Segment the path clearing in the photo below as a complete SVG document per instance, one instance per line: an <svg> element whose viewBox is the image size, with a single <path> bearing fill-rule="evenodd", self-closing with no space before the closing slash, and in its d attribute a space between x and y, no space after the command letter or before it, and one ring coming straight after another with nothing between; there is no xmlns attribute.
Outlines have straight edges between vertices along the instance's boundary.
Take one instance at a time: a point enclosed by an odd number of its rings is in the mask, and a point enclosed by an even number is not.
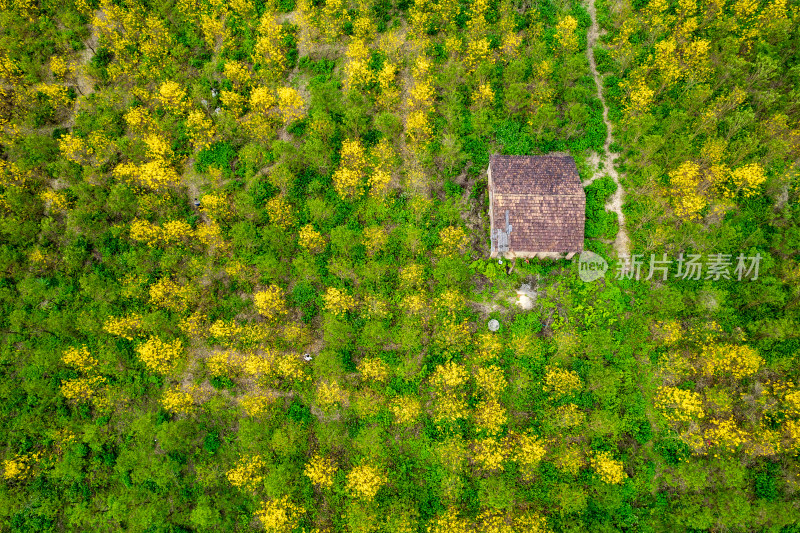
<svg viewBox="0 0 800 533"><path fill-rule="evenodd" d="M603 120L607 129L607 134L604 146L605 158L605 171L613 180L618 188L605 206L605 210L617 213L619 228L614 244L614 248L619 256L630 255L630 243L622 210L625 193L620 183L617 171L614 166L614 160L619 154L610 152L610 146L613 142L612 126L608 118L608 109L602 91L602 81L597 70L593 50L599 35L595 5L594 0L586 0L586 6L591 18L591 25L587 34L587 56L590 69L594 78L597 89L597 95L603 107ZM592 180L584 184L584 186L590 184Z"/></svg>
<svg viewBox="0 0 800 533"><path fill-rule="evenodd" d="M94 13L93 19L89 21L90 35L87 41L84 41L85 48L79 53L79 63L76 72L76 82L78 90L82 96L88 96L94 92L94 84L95 80L88 76L86 70L92 58L95 54L98 48L99 42L99 33L97 27L94 23L95 19L104 23L107 20L105 12L101 9L97 9Z"/></svg>

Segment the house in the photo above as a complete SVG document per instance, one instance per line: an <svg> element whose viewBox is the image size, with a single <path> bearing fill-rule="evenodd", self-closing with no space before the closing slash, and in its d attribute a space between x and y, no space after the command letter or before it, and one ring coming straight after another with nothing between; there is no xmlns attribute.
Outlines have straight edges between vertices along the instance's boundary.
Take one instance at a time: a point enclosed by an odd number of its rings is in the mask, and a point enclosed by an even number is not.
<svg viewBox="0 0 800 533"><path fill-rule="evenodd" d="M489 211L491 234L491 257L503 256L508 257L570 258L583 250L585 213L585 195L573 157L558 155L534 156L513 156L491 155L488 171Z"/></svg>

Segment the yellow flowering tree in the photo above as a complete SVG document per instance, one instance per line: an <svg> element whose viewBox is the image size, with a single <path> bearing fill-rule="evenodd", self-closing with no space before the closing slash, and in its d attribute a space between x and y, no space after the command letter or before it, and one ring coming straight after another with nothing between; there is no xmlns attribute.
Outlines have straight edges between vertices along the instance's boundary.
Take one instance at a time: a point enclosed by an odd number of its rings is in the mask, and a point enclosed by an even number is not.
<svg viewBox="0 0 800 533"><path fill-rule="evenodd" d="M162 397L161 402L163 406L167 411L178 414L187 414L190 410L194 402L192 397L192 395L177 388L170 388L165 391Z"/></svg>
<svg viewBox="0 0 800 533"><path fill-rule="evenodd" d="M337 470L331 460L320 455L316 455L305 465L304 473L312 482L316 486L324 488L331 488L333 485L333 477Z"/></svg>
<svg viewBox="0 0 800 533"><path fill-rule="evenodd" d="M98 362L91 354L86 346L82 346L69 348L62 355L62 362L73 367L83 375L77 378L62 381L60 389L63 396L69 400L76 402L92 401L96 407L108 407L107 401L98 393L106 382L105 378L96 374Z"/></svg>
<svg viewBox="0 0 800 533"><path fill-rule="evenodd" d="M479 390L488 398L498 398L508 384L503 369L495 365L491 365L486 367L481 367L476 371L475 380Z"/></svg>
<svg viewBox="0 0 800 533"><path fill-rule="evenodd" d="M764 359L752 348L746 345L718 344L704 346L699 358L701 371L707 376L730 376L735 380L739 380L746 376L756 373L764 363Z"/></svg>
<svg viewBox="0 0 800 533"><path fill-rule="evenodd" d="M276 126L279 120L279 113L276 109L278 101L272 90L264 86L253 89L251 93L249 101L249 113L243 123L248 132L257 139L265 141L272 137Z"/></svg>
<svg viewBox="0 0 800 533"><path fill-rule="evenodd" d="M500 402L495 399L490 398L479 402L476 406L475 411L475 419L477 428L486 434L495 435L501 433L502 427L507 421L506 410Z"/></svg>
<svg viewBox="0 0 800 533"><path fill-rule="evenodd" d="M235 467L225 473L229 482L235 487L251 491L254 490L263 479L263 472L265 465L263 458L259 455L253 455L253 456L242 458Z"/></svg>
<svg viewBox="0 0 800 533"><path fill-rule="evenodd" d="M355 299L350 295L345 292L333 287L329 287L323 296L324 306L325 310L335 315L342 316L348 311L352 310L355 306Z"/></svg>
<svg viewBox="0 0 800 533"><path fill-rule="evenodd" d="M489 83L480 83L475 92L473 99L474 107L477 109L485 109L490 108L494 101L495 95Z"/></svg>
<svg viewBox="0 0 800 533"><path fill-rule="evenodd" d="M273 402L273 398L270 396L258 394L248 394L241 398L240 405L244 411L248 416L253 417L260 415L266 412L269 407Z"/></svg>
<svg viewBox="0 0 800 533"><path fill-rule="evenodd" d="M266 289L259 291L254 294L254 303L257 310L261 315L270 320L276 320L286 315L288 311L285 304L286 297L283 289L275 285L269 285Z"/></svg>
<svg viewBox="0 0 800 533"><path fill-rule="evenodd" d="M108 316L103 325L103 330L112 335L118 336L126 339L132 341L142 326L142 316L137 313L132 313L124 317L118 317Z"/></svg>
<svg viewBox="0 0 800 533"><path fill-rule="evenodd" d="M300 518L305 512L304 508L290 502L287 495L282 498L266 502L262 506L255 514L267 531L271 533L282 533L288 531L293 531L297 526Z"/></svg>
<svg viewBox="0 0 800 533"><path fill-rule="evenodd" d="M164 160L160 159L141 164L132 163L128 162L117 165L112 172L115 177L132 184L157 191L164 191L170 186L179 184L180 178L176 171Z"/></svg>
<svg viewBox="0 0 800 533"><path fill-rule="evenodd" d="M266 208L271 223L282 228L287 228L295 224L296 218L291 205L283 195L278 195L267 201Z"/></svg>
<svg viewBox="0 0 800 533"><path fill-rule="evenodd" d="M366 357L358 363L358 369L365 380L381 382L387 380L390 374L390 369L387 364L377 357Z"/></svg>
<svg viewBox="0 0 800 533"><path fill-rule="evenodd" d="M421 265L412 263L404 266L400 272L400 277L399 275L401 289L414 289L418 288L422 285L424 280L423 276L424 272L424 267Z"/></svg>
<svg viewBox="0 0 800 533"><path fill-rule="evenodd" d="M406 131L408 136L412 143L417 144L424 142L432 135L433 129L430 123L427 112L423 110L414 110L407 115L406 124Z"/></svg>
<svg viewBox="0 0 800 533"><path fill-rule="evenodd" d="M159 226L143 220L135 219L131 222L130 232L130 236L132 240L146 244L150 247L154 247L162 241L163 237L163 231Z"/></svg>
<svg viewBox="0 0 800 533"><path fill-rule="evenodd" d="M688 422L702 418L705 416L702 404L702 399L700 394L675 387L662 386L658 388L655 399L655 405L670 422Z"/></svg>
<svg viewBox="0 0 800 533"><path fill-rule="evenodd" d="M190 239L194 237L194 232L192 228L187 222L180 220L166 221L162 227L162 238L167 245L189 244Z"/></svg>
<svg viewBox="0 0 800 533"><path fill-rule="evenodd" d="M568 16L561 18L556 25L556 38L562 49L568 53L574 53L578 48L578 38L576 32L578 25L577 21L573 16L569 15Z"/></svg>
<svg viewBox="0 0 800 533"><path fill-rule="evenodd" d="M448 288L443 291L436 300L435 305L437 310L447 316L452 318L459 312L465 310L466 299L463 294L456 289Z"/></svg>
<svg viewBox="0 0 800 533"><path fill-rule="evenodd" d="M481 38L469 41L466 52L465 63L470 73L474 73L482 63L493 63L492 53L489 39L485 37L481 37Z"/></svg>
<svg viewBox="0 0 800 533"><path fill-rule="evenodd" d="M367 252L370 256L373 256L384 248L388 242L388 234L383 226L372 226L364 229L364 242Z"/></svg>
<svg viewBox="0 0 800 533"><path fill-rule="evenodd" d="M181 339L175 339L172 341L164 341L157 337L151 336L147 341L141 344L136 347L136 353L150 371L163 374L171 371L183 353L183 347Z"/></svg>
<svg viewBox="0 0 800 533"><path fill-rule="evenodd" d="M766 181L766 176L763 168L757 163L745 165L730 172L730 187L726 193L730 196L740 191L745 198L749 198L755 195Z"/></svg>
<svg viewBox="0 0 800 533"><path fill-rule="evenodd" d="M378 491L388 480L386 476L376 467L369 465L361 465L353 468L347 475L347 490L354 496L362 500L370 501L374 498Z"/></svg>
<svg viewBox="0 0 800 533"><path fill-rule="evenodd" d="M3 461L3 473L4 477L7 481L16 480L23 480L31 476L34 472L34 468L37 463L42 457L42 452L34 452L32 453L16 455Z"/></svg>
<svg viewBox="0 0 800 533"><path fill-rule="evenodd" d="M700 218L700 213L706 206L708 202L705 183L699 165L693 162L687 161L669 173L670 183L669 193L673 203L675 215L680 218L690 220L696 220Z"/></svg>
<svg viewBox="0 0 800 533"><path fill-rule="evenodd" d="M226 60L223 69L224 76L231 81L234 90L241 91L247 88L252 83L252 75L247 65L241 62L233 60Z"/></svg>
<svg viewBox="0 0 800 533"><path fill-rule="evenodd" d="M228 110L233 116L238 117L242 114L245 102L244 96L234 91L222 90L220 93L220 100L224 108Z"/></svg>
<svg viewBox="0 0 800 533"><path fill-rule="evenodd" d="M99 390L107 381L101 376L91 375L78 378L65 380L62 382L60 390L63 396L69 400L76 402L91 401L95 401Z"/></svg>
<svg viewBox="0 0 800 533"><path fill-rule="evenodd" d="M59 212L64 213L68 211L69 207L69 202L66 195L62 192L58 192L53 190L48 189L41 192L40 196L50 211L51 212Z"/></svg>
<svg viewBox="0 0 800 533"><path fill-rule="evenodd" d="M435 518L426 528L427 533L458 533L470 531L471 527L470 522L465 518L460 516L457 508L451 506L446 511Z"/></svg>
<svg viewBox="0 0 800 533"><path fill-rule="evenodd" d="M543 391L552 393L554 397L558 398L562 396L576 392L582 388L582 382L579 376L576 372L556 367L548 367L545 374L543 387Z"/></svg>
<svg viewBox="0 0 800 533"><path fill-rule="evenodd" d="M303 108L305 104L301 96L294 88L286 87L277 88L277 101L280 114L285 124L298 120L304 116Z"/></svg>
<svg viewBox="0 0 800 533"><path fill-rule="evenodd" d="M464 253L469 243L468 237L462 227L449 226L442 229L439 234L439 238L440 244L438 250L439 255L446 257L455 257Z"/></svg>
<svg viewBox="0 0 800 533"><path fill-rule="evenodd" d="M275 14L267 9L263 14L259 22L258 31L258 37L256 41L252 58L254 63L263 65L267 67L266 72L272 73L273 76L277 76L286 66L285 53L281 46L283 34L283 30L276 20Z"/></svg>
<svg viewBox="0 0 800 533"><path fill-rule="evenodd" d="M464 367L454 362L450 361L436 367L431 377L431 383L435 386L442 389L451 389L459 387L467 382L469 375Z"/></svg>
<svg viewBox="0 0 800 533"><path fill-rule="evenodd" d="M502 342L498 336L490 332L484 332L478 336L478 342L477 361L480 363L485 363L498 357L500 352L502 349Z"/></svg>
<svg viewBox="0 0 800 533"><path fill-rule="evenodd" d="M205 194L200 199L202 206L202 210L212 219L216 221L222 221L232 215L228 198L223 194Z"/></svg>
<svg viewBox="0 0 800 533"><path fill-rule="evenodd" d="M416 398L411 396L395 397L389 405L390 410L394 414L396 421L400 424L406 425L414 423L421 413L421 406L420 401Z"/></svg>
<svg viewBox="0 0 800 533"><path fill-rule="evenodd" d="M437 328L435 334L435 343L438 348L445 352L460 352L468 350L471 338L470 333L469 322L465 319L458 321L448 317L443 320Z"/></svg>
<svg viewBox="0 0 800 533"><path fill-rule="evenodd" d="M502 440L495 437L486 437L488 438L479 439L473 442L473 457L478 465L484 469L490 471L504 470L503 461L505 461L510 451L506 445Z"/></svg>
<svg viewBox="0 0 800 533"><path fill-rule="evenodd" d="M85 373L91 372L95 370L99 362L93 357L88 349L84 344L83 346L69 348L65 350L62 356L62 362L75 368L80 372Z"/></svg>
<svg viewBox="0 0 800 533"><path fill-rule="evenodd" d="M208 331L211 337L215 338L223 344L227 345L231 345L235 343L244 331L244 328L234 320L226 321L222 319L217 319L210 327Z"/></svg>
<svg viewBox="0 0 800 533"><path fill-rule="evenodd" d="M162 83L159 89L159 102L167 109L176 113L183 113L188 110L188 103L186 100L186 91L182 84L172 81L167 81Z"/></svg>
<svg viewBox="0 0 800 533"><path fill-rule="evenodd" d="M191 141L195 151L199 151L210 147L216 133L215 127L212 121L205 113L199 110L192 110L188 115L186 123L187 132Z"/></svg>
<svg viewBox="0 0 800 533"><path fill-rule="evenodd" d="M611 484L620 484L627 476L623 470L623 466L622 462L614 459L609 452L602 451L596 453L591 460L591 465L604 483Z"/></svg>
<svg viewBox="0 0 800 533"><path fill-rule="evenodd" d="M396 66L387 61L377 75L377 80L380 90L381 96L378 100L378 105L386 109L391 108L397 104L399 98L400 92L395 81L397 70Z"/></svg>
<svg viewBox="0 0 800 533"><path fill-rule="evenodd" d="M347 391L342 388L335 380L330 382L324 382L319 385L317 389L317 402L321 408L325 409L344 402L347 398Z"/></svg>
<svg viewBox="0 0 800 533"><path fill-rule="evenodd" d="M179 312L185 311L196 296L196 288L189 284L181 285L167 278L162 278L150 287L148 291L151 304L157 307Z"/></svg>
<svg viewBox="0 0 800 533"><path fill-rule="evenodd" d="M337 194L344 199L354 199L360 195L360 189L367 166L365 152L360 140L356 139L347 139L343 141L339 168L333 173L333 183Z"/></svg>
<svg viewBox="0 0 800 533"><path fill-rule="evenodd" d="M316 230L312 224L306 224L300 231L298 244L307 250L312 253L319 253L324 249L326 242L321 233Z"/></svg>

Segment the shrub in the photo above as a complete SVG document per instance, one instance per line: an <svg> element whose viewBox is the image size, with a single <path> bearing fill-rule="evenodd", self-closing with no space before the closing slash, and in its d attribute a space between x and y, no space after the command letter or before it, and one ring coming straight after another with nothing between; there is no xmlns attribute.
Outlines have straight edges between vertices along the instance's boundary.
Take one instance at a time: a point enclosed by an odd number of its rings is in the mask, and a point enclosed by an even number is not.
<svg viewBox="0 0 800 533"><path fill-rule="evenodd" d="M201 172L206 172L209 167L213 166L223 171L226 175L230 173L233 160L236 158L236 152L232 145L226 141L221 141L213 144L210 147L199 152L195 164L196 171Z"/></svg>
<svg viewBox="0 0 800 533"><path fill-rule="evenodd" d="M605 176L596 180L585 189L586 195L586 215L585 238L612 238L616 233L616 214L605 211L605 205L609 198L616 190L616 185L611 177Z"/></svg>

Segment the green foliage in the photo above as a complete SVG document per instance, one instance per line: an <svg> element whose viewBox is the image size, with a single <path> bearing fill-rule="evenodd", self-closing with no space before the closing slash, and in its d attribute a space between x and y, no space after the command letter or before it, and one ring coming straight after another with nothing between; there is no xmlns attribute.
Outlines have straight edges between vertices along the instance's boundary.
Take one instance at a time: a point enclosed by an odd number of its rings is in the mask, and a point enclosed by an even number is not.
<svg viewBox="0 0 800 533"><path fill-rule="evenodd" d="M505 274L505 266L499 265L497 260L476 260L469 264L470 271L474 274L481 274L487 277L488 279L493 281L500 278L501 276Z"/></svg>
<svg viewBox="0 0 800 533"><path fill-rule="evenodd" d="M687 460L691 455L690 450L686 444L676 439L664 439L656 441L654 448L664 459L669 465L677 465L681 462Z"/></svg>
<svg viewBox="0 0 800 533"><path fill-rule="evenodd" d="M215 143L208 148L201 151L198 155L195 164L195 169L199 172L206 172L208 168L213 166L222 171L225 175L229 175L232 170L232 163L236 155L236 151L230 143L223 141Z"/></svg>
<svg viewBox="0 0 800 533"><path fill-rule="evenodd" d="M760 469L755 470L753 478L754 486L754 493L758 498L762 498L768 501L773 501L777 500L780 494L779 487L780 466L776 463L772 462L763 462Z"/></svg>
<svg viewBox="0 0 800 533"><path fill-rule="evenodd" d="M291 296L293 304L301 310L303 322L309 323L317 314L319 306L319 296L315 288L309 283L305 282L301 282L296 284L292 290Z"/></svg>
<svg viewBox="0 0 800 533"><path fill-rule="evenodd" d="M212 455L216 453L222 445L218 432L215 430L207 433L204 439L203 444L203 449L208 453Z"/></svg>
<svg viewBox="0 0 800 533"><path fill-rule="evenodd" d="M585 188L586 198L586 211L585 238L614 238L617 230L616 214L605 210L605 206L609 199L614 193L617 187L612 178L608 176L604 176L592 182L589 186Z"/></svg>
<svg viewBox="0 0 800 533"><path fill-rule="evenodd" d="M337 15L331 42L318 43L314 34L285 20L278 48L289 68L279 73L253 64L262 14L295 11L294 0L256 1L246 17L229 7L222 46L210 46L197 15L166 5L113 3L104 16L122 12L153 32L91 37L90 17L70 5L10 3L0 17L0 55L7 97L0 109L5 136L0 143L0 442L4 461L39 452L26 479L8 479L0 491L0 529L12 531L112 530L163 531L239 531L252 527L259 504L286 496L306 510L293 528L400 530L406 516L411 530L424 530L452 505L468 521L487 509L510 514L538 509L553 531L789 531L799 519L794 505L796 458L790 454L693 454L677 430L662 419L653 397L663 384L701 395L707 415L693 427L703 435L713 418L744 424L748 440L764 437L747 424L757 419L787 442L793 413L772 397L768 383L797 382L798 327L796 269L800 211L791 171L795 73L796 23L760 19L753 42L718 25L727 16L711 13L680 44L709 40L711 76L663 83L652 55L679 23L652 30L637 1L632 12L614 10L607 0L595 2L598 23L609 32L593 50L614 129L611 147L625 192L624 209L633 253L761 253L763 262L757 282L691 280L581 282L569 261L517 261L512 274L485 254L486 169L490 154L571 153L579 163L604 148L606 129L585 54L589 10L577 2L511 6L491 0L479 25L472 22L473 3L457 2L449 21L432 12L424 28L434 103L426 111L434 133L418 147L407 140L409 77L413 31L398 48L371 46L365 65L375 75L389 62L401 70L394 82L403 95L399 102L385 102L376 80L345 94L352 59L331 53L359 32L362 13L349 9ZM187 91L189 111L224 107L209 91L235 90L247 101L255 85L297 88L305 101L303 116L266 138L252 135L247 115L209 114L216 132L211 145L195 154L185 112L160 105L160 87L171 80ZM707 141L725 139L721 159L731 168L758 161L768 180L753 196L733 195L731 205L708 205L700 222L676 220L667 175L686 160L697 161L709 181ZM765 359L758 371L737 383L665 369L675 352L702 361L688 338L713 320L722 327L720 342L746 342ZM485 434L476 410L486 396L477 374L492 365L502 372L504 470L487 472L475 458L477 437ZM115 177L116 165L149 161L145 136L150 131L166 139L180 184L155 192ZM585 248L610 258L618 222L604 206L617 188L604 176L586 188ZM360 139L367 163L358 176L366 194L344 201L333 186L345 139ZM433 382L439 366L450 360L468 373L462 392L467 417L451 421L436 419L446 392ZM561 451L574 446L585 460L603 450L622 462L627 479L607 485L589 463L572 473L558 467ZM372 502L356 503L347 488L347 474L358 464L379 465L389 477ZM180 356L172 372L150 373L139 353L149 337L181 341ZM409 25L408 1L375 0L363 6L378 33ZM539 435L547 450L531 480L512 457L519 434ZM466 35L486 38L493 57L470 71L448 45ZM254 455L264 460L253 494L231 486L225 474ZM450 225L466 228L471 245L463 257L441 257L440 231ZM572 370L581 378L578 389L556 398L542 387L551 368ZM315 487L303 470L317 452L337 467L332 489ZM176 240L132 238L135 220L175 230L185 221L192 232ZM367 185L386 145L393 151L386 198L375 198ZM102 164L68 162L59 146L70 134L91 145ZM654 90L651 105L638 117L622 121L637 78ZM578 52L564 53L555 25L569 14L578 21ZM747 98L702 128L702 117L737 86ZM330 286L353 297L351 310L336 316L322 309ZM297 233L311 223L327 242L319 254L301 250ZM532 311L513 308L513 290L530 282L538 293ZM234 58L255 73L251 84L224 78L224 64ZM67 348L86 345L95 361L85 369L61 359ZM129 339L108 329L107 319L141 316ZM277 293L275 314L255 313L254 296L263 290ZM91 391L69 399L67 385L90 375L100 378ZM226 376L201 373L209 356L229 356ZM523 40L515 59L503 53L505 31L512 26ZM417 419L401 423L395 411L407 399L421 402ZM192 209L192 199L208 193L226 198L218 208ZM56 106L42 83L68 86L67 106ZM279 224L266 202L280 195L292 215ZM123 118L137 106L154 118L141 129ZM443 457L449 444L463 445L462 464L454 468ZM727 385L734 400L725 412L710 403ZM62 82L52 71L60 57L77 69ZM492 87L494 101L480 105L473 94L482 82ZM677 325L682 339L668 346L661 322ZM324 384L342 395L334 407L323 406ZM191 394L186 412L168 401L178 391ZM374 253L366 247L378 227L388 238ZM445 317L466 325L468 333L444 332ZM539 82L552 94L539 105L531 101ZM443 298L464 299L451 314L443 310ZM774 410L760 419L752 409L762 400ZM500 319L500 331L484 337L489 318ZM624 22L635 25L628 39L617 40ZM209 332L218 318L232 333ZM299 58L301 34L311 41ZM165 286L177 293L158 301ZM223 20L206 5L208 20ZM543 60L553 73L538 76ZM680 16L674 5L661 15Z"/></svg>

